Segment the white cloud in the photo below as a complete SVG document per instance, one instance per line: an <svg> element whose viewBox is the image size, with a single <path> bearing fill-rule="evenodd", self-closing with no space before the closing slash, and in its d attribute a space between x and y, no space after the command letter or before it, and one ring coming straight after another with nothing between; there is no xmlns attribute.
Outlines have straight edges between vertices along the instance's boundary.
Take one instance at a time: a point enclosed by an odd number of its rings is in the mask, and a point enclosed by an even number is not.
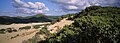
<svg viewBox="0 0 120 43"><path fill-rule="evenodd" d="M50 10L44 5L46 4L39 2L32 3L34 2L24 2L20 0L12 0L12 3L15 8L16 8L17 12L27 14L33 14L44 13L48 11Z"/></svg>
<svg viewBox="0 0 120 43"><path fill-rule="evenodd" d="M60 5L63 9L64 10L68 9L66 10L70 11L75 11L75 10L79 11L85 9L86 7L93 6L120 6L120 1L118 0L50 0L50 1ZM73 10L71 10L71 9L72 9Z"/></svg>
<svg viewBox="0 0 120 43"><path fill-rule="evenodd" d="M77 10L79 8L76 6L71 5L67 5L63 7L66 9L71 10Z"/></svg>
<svg viewBox="0 0 120 43"><path fill-rule="evenodd" d="M44 0L47 1L52 1L50 2L54 3L60 7L61 9L58 8L57 10L55 9L51 11L49 11L49 10L45 5L44 3L38 2L33 2L35 3L31 2L24 2L20 0L11 0L14 2L12 2L14 7L16 8L17 12L27 14L32 14L45 13L46 15L46 12L51 14L51 16L54 12L55 14L60 13L69 13L69 11L72 12L78 12L86 8L86 7L93 6L119 6L120 8L120 0ZM50 12L47 12L48 11Z"/></svg>
<svg viewBox="0 0 120 43"><path fill-rule="evenodd" d="M90 6L89 2L87 1L89 0L52 0L50 1L57 3L58 5L59 3L61 7L65 10L71 11L71 10L75 11L73 10L81 10L85 8L86 7Z"/></svg>

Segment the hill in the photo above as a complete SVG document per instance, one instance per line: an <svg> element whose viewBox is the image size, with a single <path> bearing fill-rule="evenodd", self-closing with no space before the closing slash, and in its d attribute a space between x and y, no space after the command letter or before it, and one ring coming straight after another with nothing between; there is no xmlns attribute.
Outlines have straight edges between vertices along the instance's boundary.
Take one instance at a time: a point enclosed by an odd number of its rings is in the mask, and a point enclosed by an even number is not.
<svg viewBox="0 0 120 43"><path fill-rule="evenodd" d="M59 33L52 35L48 36L48 37L47 39L43 41L39 41L38 43L119 43L120 41L120 11L119 13L120 9L120 8L116 7L106 7L94 6L90 6L92 7L88 7L84 10L81 12L75 14L77 15L75 15L71 18L70 16L69 19L74 20L74 21L75 22L70 25L68 25L64 27L63 28Z"/></svg>
<svg viewBox="0 0 120 43"><path fill-rule="evenodd" d="M60 17L58 16L48 16L41 14L36 14L38 15L24 17L14 17L4 16L0 16L0 24L6 24L19 23L25 23L38 22L50 22L54 21Z"/></svg>

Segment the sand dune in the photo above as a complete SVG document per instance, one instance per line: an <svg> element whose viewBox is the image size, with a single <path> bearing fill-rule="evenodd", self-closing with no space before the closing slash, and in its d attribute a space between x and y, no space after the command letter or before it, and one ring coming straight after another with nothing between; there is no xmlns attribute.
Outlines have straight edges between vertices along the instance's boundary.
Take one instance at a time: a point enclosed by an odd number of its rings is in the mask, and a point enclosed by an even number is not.
<svg viewBox="0 0 120 43"><path fill-rule="evenodd" d="M2 34L0 34L0 43L22 43L22 42L31 38L38 32L40 32L36 29L31 29L27 30L24 30L10 33ZM55 23L56 24L50 25L48 27L48 31L49 29L50 33L56 33L60 30L66 25L69 25L73 23L75 21L67 20L67 18L65 18L59 22ZM26 26L31 26L31 23L27 24L18 24L4 25L0 25L1 30L3 27L4 29L7 28L11 28L12 27L17 29L18 28ZM39 24L43 25L41 24L47 24L50 22L46 23L32 23L32 25L41 25ZM12 38L11 39L11 37L12 37Z"/></svg>
<svg viewBox="0 0 120 43"><path fill-rule="evenodd" d="M56 33L62 28L66 25L69 25L73 23L75 21L67 20L67 18L65 18L59 22L56 22L55 24L48 26L48 31L49 29L50 33Z"/></svg>
<svg viewBox="0 0 120 43"><path fill-rule="evenodd" d="M17 24L5 25L0 25L0 29L13 28L18 29L18 28L27 26L36 25L49 24L51 22L46 22L42 23L34 23L22 24Z"/></svg>
<svg viewBox="0 0 120 43"><path fill-rule="evenodd" d="M8 33L4 34L0 34L0 43L20 43L25 40L27 40L33 37L38 31L37 29L30 29L28 30L19 30L16 32ZM49 22L45 22L47 23L36 23L22 24L18 24L4 25L0 25L0 29L12 28L19 29L21 27L29 26L34 25L38 25L49 24Z"/></svg>

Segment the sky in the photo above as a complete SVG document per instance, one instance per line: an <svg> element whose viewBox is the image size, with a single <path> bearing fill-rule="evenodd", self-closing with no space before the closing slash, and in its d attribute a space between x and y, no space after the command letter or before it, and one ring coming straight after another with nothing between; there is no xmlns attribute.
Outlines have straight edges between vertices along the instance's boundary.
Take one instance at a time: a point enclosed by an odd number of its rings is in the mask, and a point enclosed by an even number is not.
<svg viewBox="0 0 120 43"><path fill-rule="evenodd" d="M43 14L53 16L57 16L71 13L75 13L80 12L80 11L85 9L86 7L93 6L107 6L120 7L120 0L0 0L0 16L29 16L39 14Z"/></svg>

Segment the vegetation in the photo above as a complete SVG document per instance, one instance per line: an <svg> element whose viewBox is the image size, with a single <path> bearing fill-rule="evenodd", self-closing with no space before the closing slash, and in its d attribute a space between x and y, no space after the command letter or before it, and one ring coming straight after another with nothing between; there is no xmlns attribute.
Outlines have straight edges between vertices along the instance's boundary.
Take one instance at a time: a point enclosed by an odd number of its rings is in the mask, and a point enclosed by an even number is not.
<svg viewBox="0 0 120 43"><path fill-rule="evenodd" d="M42 40L40 37L40 35L44 35L48 36L50 35L50 32L46 29L48 28L44 27L41 29L40 30L37 34L36 32L36 35L31 38L32 39L27 40L27 43L37 43ZM46 36L44 36L44 37L45 37Z"/></svg>
<svg viewBox="0 0 120 43"><path fill-rule="evenodd" d="M34 25L33 27L36 29L41 28L39 27L43 25L41 25Z"/></svg>
<svg viewBox="0 0 120 43"><path fill-rule="evenodd" d="M19 28L20 30L25 29L31 29L31 26L27 26Z"/></svg>
<svg viewBox="0 0 120 43"><path fill-rule="evenodd" d="M7 28L7 32L11 33L12 32L12 28Z"/></svg>
<svg viewBox="0 0 120 43"><path fill-rule="evenodd" d="M44 27L41 29L40 30L37 34L44 34L49 35L50 33L47 29L47 27Z"/></svg>
<svg viewBox="0 0 120 43"><path fill-rule="evenodd" d="M11 39L13 39L19 36L19 34L18 34L15 36L11 37Z"/></svg>
<svg viewBox="0 0 120 43"><path fill-rule="evenodd" d="M114 7L104 7L96 6L92 6L87 8L86 9L79 13L75 13L77 14L72 18L74 19L74 23L68 26L65 26L60 32L56 34L51 37L48 37L46 40L38 42L41 43L119 43L120 41L120 11L119 13L120 9L120 8Z"/></svg>
<svg viewBox="0 0 120 43"><path fill-rule="evenodd" d="M75 13L76 14L71 14L63 15L59 17L54 21L51 22L51 24L53 24L57 22L60 22L60 20L63 20L61 19L66 18L71 19L71 16L75 16L77 14Z"/></svg>
<svg viewBox="0 0 120 43"><path fill-rule="evenodd" d="M5 29L0 29L0 34L5 34L6 32L10 33L13 32L17 32L17 30L13 28L9 28Z"/></svg>
<svg viewBox="0 0 120 43"><path fill-rule="evenodd" d="M39 39L35 36L34 36L30 39L28 39L27 43L37 43Z"/></svg>
<svg viewBox="0 0 120 43"><path fill-rule="evenodd" d="M0 29L0 34L5 34L5 29Z"/></svg>
<svg viewBox="0 0 120 43"><path fill-rule="evenodd" d="M0 24L6 24L19 23L26 23L39 22L51 22L56 20L60 17L58 16L46 16L42 14L36 14L38 15L24 17L14 17L4 16L0 16Z"/></svg>
<svg viewBox="0 0 120 43"><path fill-rule="evenodd" d="M13 32L17 32L17 30L15 29L12 30Z"/></svg>
<svg viewBox="0 0 120 43"><path fill-rule="evenodd" d="M52 20L53 21L59 20L58 19L62 16L47 16L47 18Z"/></svg>

